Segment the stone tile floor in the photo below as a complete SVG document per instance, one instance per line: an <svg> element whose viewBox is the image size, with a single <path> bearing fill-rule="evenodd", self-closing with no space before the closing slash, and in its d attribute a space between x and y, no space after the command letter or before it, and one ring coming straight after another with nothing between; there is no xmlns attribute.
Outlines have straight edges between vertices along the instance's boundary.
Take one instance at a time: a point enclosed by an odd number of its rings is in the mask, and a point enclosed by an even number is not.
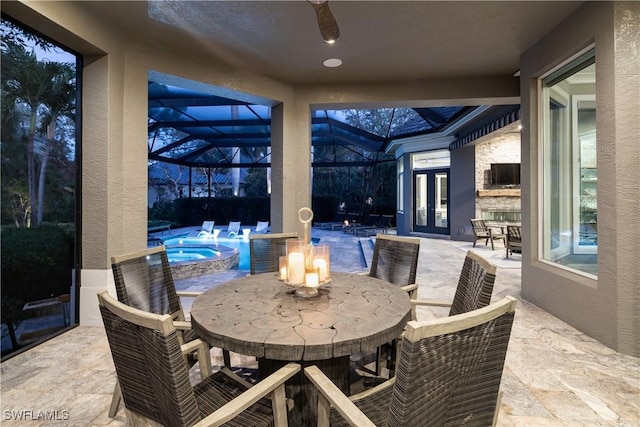
<svg viewBox="0 0 640 427"><path fill-rule="evenodd" d="M640 359L615 352L535 306L520 298L520 255L504 259L504 249L479 246L473 249L499 266L494 291L494 301L506 295L515 295L519 300L502 383L503 396L497 426L640 426ZM114 419L107 418L107 412L115 380L113 366L104 332L99 327L78 327L1 364L1 406L0 425L5 426L120 426L126 425L123 410ZM427 298L452 299L458 276L466 250L472 249L471 243L422 238L418 270L419 296ZM366 271L367 239L363 239L364 251L360 250L359 239L338 231L314 231L313 235L332 245L332 267L337 271ZM231 272L208 277L180 281L177 286L182 289L203 289L247 272ZM234 354L231 361L234 366L250 364L254 360ZM432 312L424 309L419 314L421 320L443 315L447 312ZM212 349L213 365L221 365L221 351Z"/></svg>

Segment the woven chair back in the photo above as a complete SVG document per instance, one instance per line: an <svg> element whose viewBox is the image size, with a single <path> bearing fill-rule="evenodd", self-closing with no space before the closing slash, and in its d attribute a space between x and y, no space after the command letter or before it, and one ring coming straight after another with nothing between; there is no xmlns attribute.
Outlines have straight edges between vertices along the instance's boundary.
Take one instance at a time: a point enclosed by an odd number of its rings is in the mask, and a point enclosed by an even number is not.
<svg viewBox="0 0 640 427"><path fill-rule="evenodd" d="M170 317L156 315L156 322L148 320L155 315L145 313L139 316L129 314L126 319L119 315L117 307L124 305L102 293L99 297L100 308L124 403L127 409L167 426L178 426L191 425L200 420L198 405L189 378L188 368L180 348L180 342L176 329L168 328L165 322ZM129 308L130 312L139 310Z"/></svg>
<svg viewBox="0 0 640 427"><path fill-rule="evenodd" d="M297 238L297 233L274 233L276 234L251 235L249 239L250 255L250 275L268 272L275 272L279 270L279 257L286 255L286 240L294 238Z"/></svg>
<svg viewBox="0 0 640 427"><path fill-rule="evenodd" d="M440 326L444 323L445 329L439 328L436 335L432 336L427 322L409 322L401 350L389 411L388 426L459 426L464 425L491 426L498 401L499 388L515 310L515 300L508 297L493 305L468 314L440 319ZM416 336L424 338L410 338L411 334Z"/></svg>
<svg viewBox="0 0 640 427"><path fill-rule="evenodd" d="M389 282L401 286L412 284L416 282L416 275L419 253L420 243L419 239L378 234L376 238L369 275Z"/></svg>
<svg viewBox="0 0 640 427"><path fill-rule="evenodd" d="M178 320L184 319L180 302L177 295L165 247L161 245L153 248L120 256L112 257L112 266L117 295L119 301L129 306L152 313L178 315Z"/></svg>
<svg viewBox="0 0 640 427"><path fill-rule="evenodd" d="M511 242L521 243L522 239L521 234L521 226L516 226L508 225L507 228L508 241Z"/></svg>
<svg viewBox="0 0 640 427"><path fill-rule="evenodd" d="M497 267L478 255L474 252L468 251L464 261L456 291L449 314L451 316L464 313L484 307L490 303L496 275Z"/></svg>

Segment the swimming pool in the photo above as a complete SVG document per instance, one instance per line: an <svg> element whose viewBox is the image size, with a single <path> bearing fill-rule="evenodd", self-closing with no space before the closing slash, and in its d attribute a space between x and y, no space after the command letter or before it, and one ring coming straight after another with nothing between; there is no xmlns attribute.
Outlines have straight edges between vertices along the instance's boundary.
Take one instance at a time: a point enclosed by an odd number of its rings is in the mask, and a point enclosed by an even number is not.
<svg viewBox="0 0 640 427"><path fill-rule="evenodd" d="M239 264L236 268L242 270L250 270L249 240L242 238L221 238L213 239L209 238L183 237L166 238L163 243L167 248L167 252L170 262L179 262L187 260L195 261L220 256L226 252L236 250L240 253Z"/></svg>
<svg viewBox="0 0 640 427"><path fill-rule="evenodd" d="M167 255L170 262L177 262L195 260L210 258L217 256L221 253L209 248L197 248L189 247L181 248L175 247L171 247L166 249Z"/></svg>

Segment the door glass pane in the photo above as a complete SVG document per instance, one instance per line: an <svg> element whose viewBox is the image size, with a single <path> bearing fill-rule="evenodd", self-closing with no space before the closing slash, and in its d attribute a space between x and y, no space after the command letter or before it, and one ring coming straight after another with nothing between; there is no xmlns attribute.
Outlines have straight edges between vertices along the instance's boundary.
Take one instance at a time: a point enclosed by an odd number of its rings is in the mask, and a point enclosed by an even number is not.
<svg viewBox="0 0 640 427"><path fill-rule="evenodd" d="M435 180L436 195L435 200L435 226L445 228L448 226L447 210L448 196L447 197L448 192L447 173L435 173Z"/></svg>
<svg viewBox="0 0 640 427"><path fill-rule="evenodd" d="M416 213L415 224L419 226L428 226L427 217L427 199L428 195L427 178L427 174L417 174L416 177Z"/></svg>

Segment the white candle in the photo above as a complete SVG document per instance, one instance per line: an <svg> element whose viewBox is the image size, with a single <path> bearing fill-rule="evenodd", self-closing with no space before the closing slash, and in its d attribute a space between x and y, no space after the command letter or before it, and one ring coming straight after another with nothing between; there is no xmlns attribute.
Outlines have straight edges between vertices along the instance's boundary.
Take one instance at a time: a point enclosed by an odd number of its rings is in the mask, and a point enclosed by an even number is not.
<svg viewBox="0 0 640 427"><path fill-rule="evenodd" d="M305 277L305 272L304 257L303 253L299 252L293 252L288 255L288 282L292 284L303 284Z"/></svg>
<svg viewBox="0 0 640 427"><path fill-rule="evenodd" d="M280 268L280 280L286 281L287 279L287 268L288 267L284 266Z"/></svg>
<svg viewBox="0 0 640 427"><path fill-rule="evenodd" d="M316 272L309 272L311 273L306 273L305 280L305 284L307 287L316 288L319 286L319 280L318 273Z"/></svg>
<svg viewBox="0 0 640 427"><path fill-rule="evenodd" d="M313 267L317 269L318 269L318 277L320 282L325 282L328 278L328 273L326 260L322 258L316 258L313 262Z"/></svg>

